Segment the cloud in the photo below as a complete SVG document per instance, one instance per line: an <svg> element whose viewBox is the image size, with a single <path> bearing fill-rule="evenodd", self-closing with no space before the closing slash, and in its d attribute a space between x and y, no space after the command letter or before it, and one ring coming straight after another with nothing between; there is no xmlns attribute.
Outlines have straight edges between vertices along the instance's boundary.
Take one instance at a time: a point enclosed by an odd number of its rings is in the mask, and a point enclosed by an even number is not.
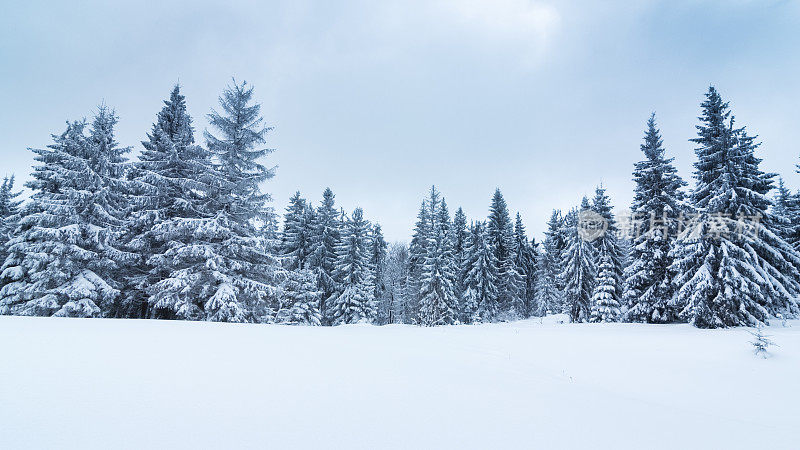
<svg viewBox="0 0 800 450"><path fill-rule="evenodd" d="M526 50L528 58L539 58L547 48L553 36L559 29L561 20L558 10L553 6L542 2L526 0L440 0L433 3L432 7L435 14L452 25L463 27L483 39L492 43L509 45Z"/></svg>

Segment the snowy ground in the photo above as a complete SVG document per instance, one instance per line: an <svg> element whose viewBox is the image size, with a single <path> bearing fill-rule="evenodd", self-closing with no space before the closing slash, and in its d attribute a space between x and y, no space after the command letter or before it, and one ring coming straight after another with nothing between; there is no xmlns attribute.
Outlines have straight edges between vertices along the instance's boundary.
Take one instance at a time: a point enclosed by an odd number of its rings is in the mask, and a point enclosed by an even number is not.
<svg viewBox="0 0 800 450"><path fill-rule="evenodd" d="M354 326L322 328L150 321L0 317L0 448L512 448L800 448L800 321L768 329L778 346L767 360L753 356L746 329L701 331L687 326L557 324L553 319L491 325L431 328Z"/></svg>

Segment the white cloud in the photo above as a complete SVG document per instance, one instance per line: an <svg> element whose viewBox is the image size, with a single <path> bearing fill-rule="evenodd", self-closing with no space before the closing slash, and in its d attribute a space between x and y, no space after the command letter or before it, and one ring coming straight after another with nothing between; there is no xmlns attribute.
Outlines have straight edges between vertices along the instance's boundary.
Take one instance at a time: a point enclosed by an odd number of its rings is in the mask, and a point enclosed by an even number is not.
<svg viewBox="0 0 800 450"><path fill-rule="evenodd" d="M532 57L540 56L547 47L552 37L560 26L560 14L554 6L537 1L523 0L438 0L434 4L434 10L442 18L454 24L467 28L484 39L522 47L533 53L526 55Z"/></svg>

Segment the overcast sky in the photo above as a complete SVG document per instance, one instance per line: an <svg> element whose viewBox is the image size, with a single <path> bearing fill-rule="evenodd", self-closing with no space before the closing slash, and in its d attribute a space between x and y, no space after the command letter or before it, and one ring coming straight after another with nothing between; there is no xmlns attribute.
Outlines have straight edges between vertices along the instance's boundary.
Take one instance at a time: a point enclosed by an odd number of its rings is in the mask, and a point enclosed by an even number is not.
<svg viewBox="0 0 800 450"><path fill-rule="evenodd" d="M512 212L520 211L529 230L540 236L552 208L570 208L602 182L619 210L627 207L632 197L631 166L642 157L639 148L647 117L655 110L669 155L675 156L682 177L690 179L694 156L691 143L703 93L712 82L730 102L737 120L762 139L763 169L781 173L791 187L800 187L800 175L793 173L800 151L797 137L800 88L800 4L789 1L586 1L466 0L288 1L166 2L13 2L0 9L0 149L5 171L27 180L33 158L27 148L48 145L51 133L61 133L66 120L89 116L103 100L119 114L118 140L136 151L174 83L180 81L200 140L208 112L231 77L252 83L267 122L275 127L268 144L277 150L265 164L278 165L277 176L265 185L280 213L295 190L317 204L326 185L334 190L339 206L364 208L367 217L382 224L388 240L408 240L420 202L432 183L442 191L452 211L462 205L469 218L485 218L494 188L501 187Z"/></svg>

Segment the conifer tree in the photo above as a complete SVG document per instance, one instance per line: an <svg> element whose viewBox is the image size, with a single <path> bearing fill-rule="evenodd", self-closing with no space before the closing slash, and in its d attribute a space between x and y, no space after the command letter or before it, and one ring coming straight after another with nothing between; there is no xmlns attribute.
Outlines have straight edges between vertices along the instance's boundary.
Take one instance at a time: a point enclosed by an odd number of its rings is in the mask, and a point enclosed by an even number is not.
<svg viewBox="0 0 800 450"><path fill-rule="evenodd" d="M141 143L144 148L137 161L133 163L131 173L132 211L126 223L123 241L136 258L126 269L126 286L120 311L124 316L168 318L187 318L193 306L170 296L162 297L154 287L160 281L169 277L169 271L158 262L174 240L167 237L159 231L187 219L196 219L208 217L214 213L207 211L209 184L213 182L214 174L210 162L210 154L195 143L191 117L187 113L185 98L176 84L158 115L147 140ZM189 241L192 235L182 236L178 240Z"/></svg>
<svg viewBox="0 0 800 450"><path fill-rule="evenodd" d="M564 292L564 312L569 315L571 322L588 321L590 314L590 302L595 282L596 271L594 251L593 245L585 239L581 233L579 219L578 210L572 210L565 218L564 223L566 242L566 246L562 256ZM581 207L581 211L589 211L590 207L588 200L584 198Z"/></svg>
<svg viewBox="0 0 800 450"><path fill-rule="evenodd" d="M471 224L468 244L463 272L466 274L464 282L465 289L461 301L463 319L465 323L493 322L499 311L498 290L498 276L497 263L494 252L488 238L485 225L481 222Z"/></svg>
<svg viewBox="0 0 800 450"><path fill-rule="evenodd" d="M516 267L514 257L515 253L513 225L510 218L506 203L499 189L496 189L492 199L487 227L487 232L498 266L498 278L499 298L501 311L511 318L517 318L521 312L517 310L522 303L524 285L524 281Z"/></svg>
<svg viewBox="0 0 800 450"><path fill-rule="evenodd" d="M262 232L256 226L258 221L269 222L271 213L265 204L271 197L262 192L259 185L274 176L274 169L267 169L259 161L273 150L258 148L265 143L269 127L264 126L259 104L252 104L252 88L244 83L228 87L219 99L222 113L212 111L208 118L217 135L207 131L203 133L214 165L213 179L207 183L203 198L207 201L199 218L178 218L159 224L154 228L169 244L165 251L152 257L150 264L163 268L169 275L151 287L150 303L156 308L168 304L180 317L213 321L242 322L258 322L272 319L276 294L276 276L277 260L266 251L269 247Z"/></svg>
<svg viewBox="0 0 800 450"><path fill-rule="evenodd" d="M382 300L386 287L384 283L384 274L388 245L383 236L380 224L376 224L371 228L370 239L370 264L372 272L372 276L374 281L374 298L378 301Z"/></svg>
<svg viewBox="0 0 800 450"><path fill-rule="evenodd" d="M618 241L618 231L609 198L602 187L598 187L595 192L595 196L592 203L592 210L603 218L608 228L592 242L594 246L595 264L597 275L592 295L591 304L592 311L590 321L616 321L620 312L622 264L621 259L621 252Z"/></svg>
<svg viewBox="0 0 800 450"><path fill-rule="evenodd" d="M523 292L518 305L517 309L521 316L525 318L530 317L534 312L536 273L537 266L535 244L533 240L529 242L526 235L525 228L519 213L517 213L515 221L514 232L514 246L515 250L514 259L514 264L523 281Z"/></svg>
<svg viewBox="0 0 800 450"><path fill-rule="evenodd" d="M429 201L431 221L426 248L427 252L420 280L420 320L423 325L430 326L451 324L457 321L457 314L458 308L454 285L456 279L452 248L453 240L450 233L451 227L449 213L444 199L439 200L439 193L432 186Z"/></svg>
<svg viewBox="0 0 800 450"><path fill-rule="evenodd" d="M283 231L281 235L281 255L284 261L284 267L289 270L307 268L307 262L313 250L313 228L314 216L312 207L306 203L305 199L301 197L299 190L290 198L290 202L286 209Z"/></svg>
<svg viewBox="0 0 800 450"><path fill-rule="evenodd" d="M640 147L646 159L636 163L634 172L635 192L631 211L634 230L629 266L625 269L623 302L629 307L625 320L655 323L663 323L677 320L678 311L671 306L673 291L668 267L673 263L670 254L679 230L679 221L684 215L684 196L681 188L687 184L679 177L672 158L666 158L660 133L656 125L654 113L648 120L643 143Z"/></svg>
<svg viewBox="0 0 800 450"><path fill-rule="evenodd" d="M296 325L320 325L319 301L322 293L317 288L316 276L311 270L305 269L281 271L279 286L278 303L275 314L274 323Z"/></svg>
<svg viewBox="0 0 800 450"><path fill-rule="evenodd" d="M8 254L7 249L7 243L16 227L22 201L17 199L21 194L21 192L15 192L14 188L15 176L5 177L0 185L0 266L4 262Z"/></svg>
<svg viewBox="0 0 800 450"><path fill-rule="evenodd" d="M464 275L461 270L464 265L464 258L465 260L469 233L467 229L467 219L461 207L459 207L454 214L452 227L453 245L453 263L456 270L456 278L454 287L456 298L461 298L464 290Z"/></svg>
<svg viewBox="0 0 800 450"><path fill-rule="evenodd" d="M333 324L344 324L364 322L372 322L375 316L374 281L370 265L369 224L363 217L363 212L361 208L356 208L342 231L342 238L337 246L337 256L336 277L340 284L337 292L330 301Z"/></svg>
<svg viewBox="0 0 800 450"><path fill-rule="evenodd" d="M115 302L120 293L119 269L129 261L131 255L120 249L118 238L127 207L125 176L127 148L119 146L113 136L117 118L111 109L100 106L87 136L84 122L69 123L66 132L54 138L54 143L46 149L34 149L35 158L41 165L34 168L33 179L27 186L34 191L32 202L26 209L8 246L9 255L5 262L2 275L5 285L0 292L0 313L27 315L90 317L112 315Z"/></svg>
<svg viewBox="0 0 800 450"><path fill-rule="evenodd" d="M672 254L675 259L672 268L677 289L673 301L682 308L682 315L697 327L710 328L733 326L756 326L765 322L771 314L795 315L799 310L795 298L798 292L798 270L800 259L795 251L775 233L775 220L767 210L770 203L767 196L772 187L773 174L766 174L759 169L760 159L753 154L759 144L741 128L735 128L728 105L711 86L703 102L697 138L691 140L698 145L696 149L695 177L697 184L692 194L692 204L699 214L679 237Z"/></svg>
<svg viewBox="0 0 800 450"><path fill-rule="evenodd" d="M340 239L340 228L335 207L335 196L330 188L326 188L323 194L323 200L313 216L311 248L308 260L309 266L315 273L317 278L318 288L321 292L320 309L323 324L328 326L331 322L331 315L326 301L336 292L335 272L337 256L336 247Z"/></svg>
<svg viewBox="0 0 800 450"><path fill-rule="evenodd" d="M421 280L423 268L427 257L429 237L431 226L431 220L430 213L427 201L423 200L421 203L411 241L409 247L408 275L409 279L406 285L408 305L409 309L416 316L419 307ZM416 324L418 318L414 316L413 320Z"/></svg>

